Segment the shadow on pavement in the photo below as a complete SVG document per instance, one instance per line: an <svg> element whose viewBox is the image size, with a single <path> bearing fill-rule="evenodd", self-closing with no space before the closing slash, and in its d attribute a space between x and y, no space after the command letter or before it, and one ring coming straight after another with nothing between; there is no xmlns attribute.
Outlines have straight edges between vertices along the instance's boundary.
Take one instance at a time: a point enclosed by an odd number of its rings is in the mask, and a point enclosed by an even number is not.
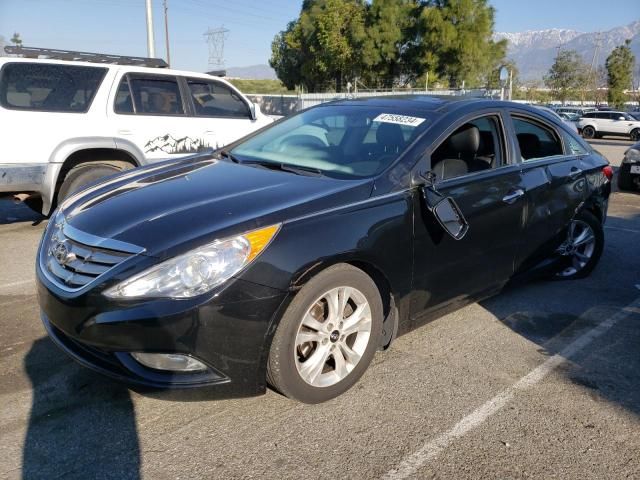
<svg viewBox="0 0 640 480"><path fill-rule="evenodd" d="M46 217L32 210L24 204L16 204L10 199L4 198L0 198L0 225L21 222L31 222L35 225L39 223L46 218Z"/></svg>
<svg viewBox="0 0 640 480"><path fill-rule="evenodd" d="M640 230L640 213L625 218L611 216L606 225L615 225L620 232L613 235L611 230L605 230L605 250L598 266L587 279L567 281L533 280L515 281L499 295L481 302L482 306L493 314L507 327L538 346L541 353L551 356L561 352L570 343L640 297L640 290L636 286L640 281L640 259L637 255L623 256L624 251L631 251L637 240L633 231ZM614 403L640 417L640 356L637 349L640 344L640 311L628 312L628 316L571 358L561 369L564 375L574 383L588 389L593 397Z"/></svg>
<svg viewBox="0 0 640 480"><path fill-rule="evenodd" d="M140 451L136 426L134 407L128 389L77 365L65 355L46 337L35 341L25 359L25 368L32 384L33 398L28 427L23 449L23 479L60 478L92 478L135 479L140 478Z"/></svg>

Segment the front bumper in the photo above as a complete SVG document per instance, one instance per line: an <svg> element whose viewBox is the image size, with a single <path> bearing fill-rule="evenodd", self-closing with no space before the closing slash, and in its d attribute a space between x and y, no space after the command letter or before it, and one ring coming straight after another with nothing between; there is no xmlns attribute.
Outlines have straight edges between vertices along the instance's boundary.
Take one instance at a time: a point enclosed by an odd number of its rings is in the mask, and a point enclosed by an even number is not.
<svg viewBox="0 0 640 480"><path fill-rule="evenodd" d="M265 368L273 323L286 296L284 292L237 279L231 280L224 290L204 299L180 300L157 299L138 302L111 301L98 293L73 296L61 291L38 271L38 287L42 321L51 339L64 351L81 364L110 377L133 385L155 388L188 388L227 384L232 384L235 391L250 394L265 392ZM179 353L192 355L208 366L208 371L195 373L177 373L160 371L144 367L133 359L129 352Z"/></svg>

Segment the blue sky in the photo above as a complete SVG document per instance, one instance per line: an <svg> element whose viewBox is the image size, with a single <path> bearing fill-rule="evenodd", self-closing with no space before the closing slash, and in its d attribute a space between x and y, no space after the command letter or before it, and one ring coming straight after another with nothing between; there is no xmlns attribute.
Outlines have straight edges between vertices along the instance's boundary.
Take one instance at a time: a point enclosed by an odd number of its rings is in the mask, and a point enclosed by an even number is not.
<svg viewBox="0 0 640 480"><path fill-rule="evenodd" d="M0 0L0 33L7 41L15 30L20 32L25 45L135 55L146 55L146 36L144 0ZM208 50L203 34L208 27L216 28L223 25L230 30L225 47L226 66L242 66L268 62L272 37L298 15L301 0L168 0L172 66L197 71L206 70L208 65ZM496 9L496 30L509 32L550 28L568 28L583 31L605 30L630 23L640 17L640 3L636 0L507 0L489 0ZM162 0L153 0L157 56L164 56L164 30Z"/></svg>

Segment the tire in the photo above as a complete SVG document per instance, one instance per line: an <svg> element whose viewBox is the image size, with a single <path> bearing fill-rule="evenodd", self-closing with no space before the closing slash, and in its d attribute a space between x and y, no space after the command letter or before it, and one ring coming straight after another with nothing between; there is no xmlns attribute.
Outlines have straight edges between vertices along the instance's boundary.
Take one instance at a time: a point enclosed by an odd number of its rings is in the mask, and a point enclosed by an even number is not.
<svg viewBox="0 0 640 480"><path fill-rule="evenodd" d="M367 369L377 349L381 338L383 318L383 305L377 286L369 276L361 270L346 264L338 264L323 271L314 277L298 292L285 312L278 326L271 345L267 366L267 381L276 390L287 397L306 403L314 404L329 400L343 393L355 384ZM330 314L328 298L335 298L338 306L344 296L345 288L350 289L340 320ZM349 333L349 321L357 307L361 309L359 329ZM350 363L349 357L356 358L355 352L360 354L358 360ZM345 360L339 362L343 368L338 368L338 357ZM317 360L306 364L312 357Z"/></svg>
<svg viewBox="0 0 640 480"><path fill-rule="evenodd" d="M640 140L640 129L638 128L634 128L630 133L630 140L636 142Z"/></svg>
<svg viewBox="0 0 640 480"><path fill-rule="evenodd" d="M604 232L602 224L591 212L583 210L576 215L572 221L567 233L567 238L559 248L558 251L566 260L565 265L554 273L554 279L561 280L567 280L580 279L589 276L596 266L602 254L604 246ZM571 254L572 247L562 253L560 253L570 241L571 228L575 226L573 240L580 240L584 227L589 228L593 238L592 244L586 242L578 247L573 244L573 248L576 252ZM577 255L582 253L583 257ZM591 248L587 247L591 244Z"/></svg>
<svg viewBox="0 0 640 480"><path fill-rule="evenodd" d="M595 129L591 126L587 126L582 129L582 134L584 138L591 139L595 138L596 134Z"/></svg>
<svg viewBox="0 0 640 480"><path fill-rule="evenodd" d="M618 175L617 182L619 190L623 190L630 191L634 189L634 187L630 173L624 173L621 165L618 171Z"/></svg>
<svg viewBox="0 0 640 480"><path fill-rule="evenodd" d="M129 169L134 168L134 165L123 161L97 161L82 163L70 169L66 175L58 192L57 199L58 204L62 203L66 198L88 185L96 182L101 179Z"/></svg>

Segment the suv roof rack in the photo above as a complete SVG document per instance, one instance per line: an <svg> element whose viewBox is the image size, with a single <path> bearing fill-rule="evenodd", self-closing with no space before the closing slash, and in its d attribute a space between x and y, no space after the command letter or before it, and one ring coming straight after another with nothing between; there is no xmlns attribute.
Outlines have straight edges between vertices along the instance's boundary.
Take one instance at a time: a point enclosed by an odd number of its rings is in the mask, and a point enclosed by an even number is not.
<svg viewBox="0 0 640 480"><path fill-rule="evenodd" d="M86 52L18 46L5 46L4 50L8 54L15 55L19 55L26 58L42 58L59 60L78 61L82 61L96 63L126 65L147 67L160 68L168 68L169 66L164 60L156 58L136 57L105 54Z"/></svg>
<svg viewBox="0 0 640 480"><path fill-rule="evenodd" d="M220 77L225 77L226 75L226 70L222 69L223 70L214 70L206 72L208 75Z"/></svg>

